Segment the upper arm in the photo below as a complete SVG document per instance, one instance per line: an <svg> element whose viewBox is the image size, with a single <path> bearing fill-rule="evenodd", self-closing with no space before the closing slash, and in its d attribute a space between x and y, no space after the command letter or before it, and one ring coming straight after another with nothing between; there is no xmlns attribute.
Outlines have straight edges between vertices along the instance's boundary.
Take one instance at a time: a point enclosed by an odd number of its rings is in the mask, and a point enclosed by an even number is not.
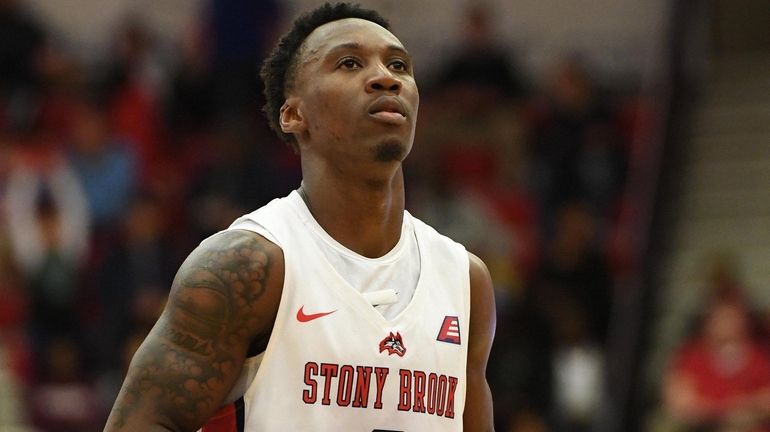
<svg viewBox="0 0 770 432"><path fill-rule="evenodd" d="M176 275L167 304L161 316L133 358L128 373L105 430L149 431L154 430L195 430L218 409L240 373L250 342L256 338L268 336L272 328L280 299L284 273L283 255L280 248L256 234L245 231L227 231L204 241L184 262Z"/></svg>
<svg viewBox="0 0 770 432"><path fill-rule="evenodd" d="M494 430L491 393L486 378L486 369L494 336L496 324L495 302L493 288L489 272L485 264L473 254L469 254L470 263L471 307L467 369L466 375L467 380L466 403L464 413L464 430L471 431L490 431Z"/></svg>

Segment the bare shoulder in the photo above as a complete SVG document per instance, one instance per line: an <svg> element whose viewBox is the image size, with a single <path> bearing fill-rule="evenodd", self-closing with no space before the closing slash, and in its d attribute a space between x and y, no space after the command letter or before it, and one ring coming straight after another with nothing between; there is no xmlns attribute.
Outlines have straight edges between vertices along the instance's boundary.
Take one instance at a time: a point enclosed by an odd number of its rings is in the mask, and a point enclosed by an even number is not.
<svg viewBox="0 0 770 432"><path fill-rule="evenodd" d="M284 273L283 253L279 247L255 233L237 230L223 232L206 240L192 252L181 266L174 280L166 307L158 321L133 358L125 381L111 413L106 430L150 430L159 425L176 430L195 430L219 408L241 371L250 343L255 339L268 337L273 325L281 295Z"/></svg>
<svg viewBox="0 0 770 432"><path fill-rule="evenodd" d="M486 369L494 337L496 322L496 312L493 285L489 270L482 260L469 252L470 294L470 310L469 339L466 376L467 382L465 410L463 416L464 430L489 432L494 430L493 419L493 406L491 393L486 377Z"/></svg>
<svg viewBox="0 0 770 432"><path fill-rule="evenodd" d="M486 285L490 290L492 287L491 275L488 268L481 258L468 251L471 281L471 285L478 284Z"/></svg>
<svg viewBox="0 0 770 432"><path fill-rule="evenodd" d="M490 273L485 263L477 256L469 252L469 265L471 297L471 326L470 330L475 339L478 343L470 347L472 349L479 349L483 354L480 353L485 363L490 349L496 325L496 317L494 291Z"/></svg>

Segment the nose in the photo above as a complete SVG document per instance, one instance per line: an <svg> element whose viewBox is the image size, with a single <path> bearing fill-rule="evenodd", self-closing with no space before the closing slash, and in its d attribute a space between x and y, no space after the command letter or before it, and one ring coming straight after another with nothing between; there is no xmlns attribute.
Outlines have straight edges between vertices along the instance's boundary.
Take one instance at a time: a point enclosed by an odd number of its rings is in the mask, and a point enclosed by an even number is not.
<svg viewBox="0 0 770 432"><path fill-rule="evenodd" d="M379 65L373 75L366 81L366 90L368 93L381 92L379 91L387 92L391 92L396 94L400 93L402 86L401 82L388 68L383 65Z"/></svg>

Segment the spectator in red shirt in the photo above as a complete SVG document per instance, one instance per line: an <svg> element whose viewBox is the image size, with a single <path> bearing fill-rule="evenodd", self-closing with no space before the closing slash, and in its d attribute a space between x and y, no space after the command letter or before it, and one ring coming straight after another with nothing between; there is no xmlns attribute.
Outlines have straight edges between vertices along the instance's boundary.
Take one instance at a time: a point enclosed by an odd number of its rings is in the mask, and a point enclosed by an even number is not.
<svg viewBox="0 0 770 432"><path fill-rule="evenodd" d="M685 425L686 430L766 432L770 431L770 357L761 343L752 333L751 314L745 302L732 289L718 293L710 303L698 332L693 339L686 342L676 355L665 378L663 392L665 408L673 418Z"/></svg>

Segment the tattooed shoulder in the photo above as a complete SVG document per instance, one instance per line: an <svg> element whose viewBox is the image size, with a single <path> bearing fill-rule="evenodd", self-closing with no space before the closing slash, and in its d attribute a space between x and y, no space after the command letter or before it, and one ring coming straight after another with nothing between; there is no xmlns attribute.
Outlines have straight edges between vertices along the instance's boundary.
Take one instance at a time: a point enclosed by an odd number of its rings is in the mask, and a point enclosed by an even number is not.
<svg viewBox="0 0 770 432"><path fill-rule="evenodd" d="M270 283L283 280L283 263L280 249L260 236L247 231L227 231L205 240L190 256L181 267L174 281L172 289L172 306L185 313L190 313L194 310L197 318L205 323L231 323L252 314L263 306L260 300L266 292Z"/></svg>
<svg viewBox="0 0 770 432"><path fill-rule="evenodd" d="M241 369L251 340L268 337L277 311L283 280L283 256L280 249L260 236L246 231L227 231L204 241L183 263L174 281L166 308L133 360L121 392L111 414L110 424L120 429L135 419L143 418L188 427L196 427L216 410L231 388Z"/></svg>

